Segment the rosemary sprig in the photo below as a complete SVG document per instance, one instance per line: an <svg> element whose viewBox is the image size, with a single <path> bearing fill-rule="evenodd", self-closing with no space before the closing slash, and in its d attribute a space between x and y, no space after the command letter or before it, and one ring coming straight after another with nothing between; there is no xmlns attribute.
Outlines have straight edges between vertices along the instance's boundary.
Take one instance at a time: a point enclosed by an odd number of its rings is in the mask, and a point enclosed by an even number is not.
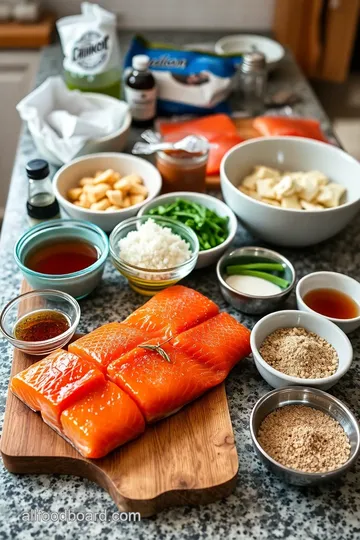
<svg viewBox="0 0 360 540"><path fill-rule="evenodd" d="M156 345L146 344L142 344L137 347L142 348L148 350L157 352L163 359L170 363L171 363L171 360L169 356L166 351L162 348L162 345L166 343L172 339L172 336L165 341Z"/></svg>

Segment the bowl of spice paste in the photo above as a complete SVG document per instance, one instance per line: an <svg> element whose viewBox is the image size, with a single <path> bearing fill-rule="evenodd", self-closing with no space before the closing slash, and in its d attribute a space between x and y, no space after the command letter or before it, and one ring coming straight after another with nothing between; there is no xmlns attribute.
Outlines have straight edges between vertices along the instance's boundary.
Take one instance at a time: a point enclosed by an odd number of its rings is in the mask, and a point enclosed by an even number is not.
<svg viewBox="0 0 360 540"><path fill-rule="evenodd" d="M328 389L338 382L350 368L353 356L352 346L348 338L342 330L333 323L319 315L295 310L286 310L269 314L257 322L253 329L250 340L254 361L260 374L270 386L277 388L289 385L303 385L316 387L323 390Z"/></svg>
<svg viewBox="0 0 360 540"><path fill-rule="evenodd" d="M308 387L289 386L266 393L255 405L250 416L250 432L254 448L259 458L269 469L283 480L293 485L306 486L337 479L352 467L358 457L360 449L360 437L359 426L355 417L345 404L335 397L320 390Z"/></svg>
<svg viewBox="0 0 360 540"><path fill-rule="evenodd" d="M97 226L87 221L58 219L50 221L36 226L25 232L15 245L14 254L15 261L29 284L35 289L51 288L67 293L77 299L84 298L94 290L101 280L109 250L109 243L107 235Z"/></svg>
<svg viewBox="0 0 360 540"><path fill-rule="evenodd" d="M68 343L76 331L80 318L80 307L78 303L71 295L55 290L45 289L25 293L11 300L4 308L0 316L0 329L5 338L15 347L28 354L44 356Z"/></svg>

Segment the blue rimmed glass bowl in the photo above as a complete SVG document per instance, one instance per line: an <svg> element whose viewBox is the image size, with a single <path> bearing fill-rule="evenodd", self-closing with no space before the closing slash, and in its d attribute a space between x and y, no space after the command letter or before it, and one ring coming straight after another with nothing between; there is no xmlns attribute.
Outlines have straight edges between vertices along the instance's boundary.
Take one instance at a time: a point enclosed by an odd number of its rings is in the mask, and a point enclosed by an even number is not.
<svg viewBox="0 0 360 540"><path fill-rule="evenodd" d="M33 289L55 289L69 294L78 300L87 296L94 290L101 280L109 250L109 243L107 235L97 226L87 221L58 219L49 221L33 227L23 234L16 244L14 250L14 258L24 277ZM86 241L95 247L98 252L98 258L95 263L79 271L67 274L47 274L34 271L28 268L25 263L28 254L35 248L45 242L70 239Z"/></svg>
<svg viewBox="0 0 360 540"><path fill-rule="evenodd" d="M128 219L118 224L110 235L110 251L111 259L115 267L128 281L132 289L141 294L148 296L152 296L161 290L173 285L188 275L195 267L199 253L199 244L197 236L192 229L185 225L172 219L156 216L149 216L145 215ZM179 236L188 243L191 253L191 257L186 261L174 267L160 270L156 269L142 268L128 263L122 257L119 245L119 241L124 238L131 232L137 230L141 224L145 223L149 219L151 219L160 226L170 228L173 233Z"/></svg>

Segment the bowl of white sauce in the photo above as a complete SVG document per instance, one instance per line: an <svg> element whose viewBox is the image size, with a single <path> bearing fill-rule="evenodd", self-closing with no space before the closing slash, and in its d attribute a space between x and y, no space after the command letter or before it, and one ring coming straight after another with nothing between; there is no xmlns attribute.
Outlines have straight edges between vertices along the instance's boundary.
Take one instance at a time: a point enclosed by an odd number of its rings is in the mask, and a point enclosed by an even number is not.
<svg viewBox="0 0 360 540"><path fill-rule="evenodd" d="M277 252L262 247L248 246L228 252L217 263L217 276L223 296L235 309L248 314L258 315L271 312L279 308L290 294L294 286L296 278L295 270L290 261Z"/></svg>

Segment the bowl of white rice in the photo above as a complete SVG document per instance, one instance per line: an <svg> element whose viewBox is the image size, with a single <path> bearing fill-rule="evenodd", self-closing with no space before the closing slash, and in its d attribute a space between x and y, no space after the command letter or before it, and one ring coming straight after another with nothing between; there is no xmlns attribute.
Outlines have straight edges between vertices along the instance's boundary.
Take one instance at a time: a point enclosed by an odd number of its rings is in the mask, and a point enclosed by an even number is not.
<svg viewBox="0 0 360 540"><path fill-rule="evenodd" d="M195 267L199 253L199 244L198 239L194 231L185 225L172 219L156 216L149 217L145 215L128 219L118 224L110 235L110 251L111 259L115 267L128 281L131 288L142 294L150 296L167 287L173 285L188 275Z"/></svg>

